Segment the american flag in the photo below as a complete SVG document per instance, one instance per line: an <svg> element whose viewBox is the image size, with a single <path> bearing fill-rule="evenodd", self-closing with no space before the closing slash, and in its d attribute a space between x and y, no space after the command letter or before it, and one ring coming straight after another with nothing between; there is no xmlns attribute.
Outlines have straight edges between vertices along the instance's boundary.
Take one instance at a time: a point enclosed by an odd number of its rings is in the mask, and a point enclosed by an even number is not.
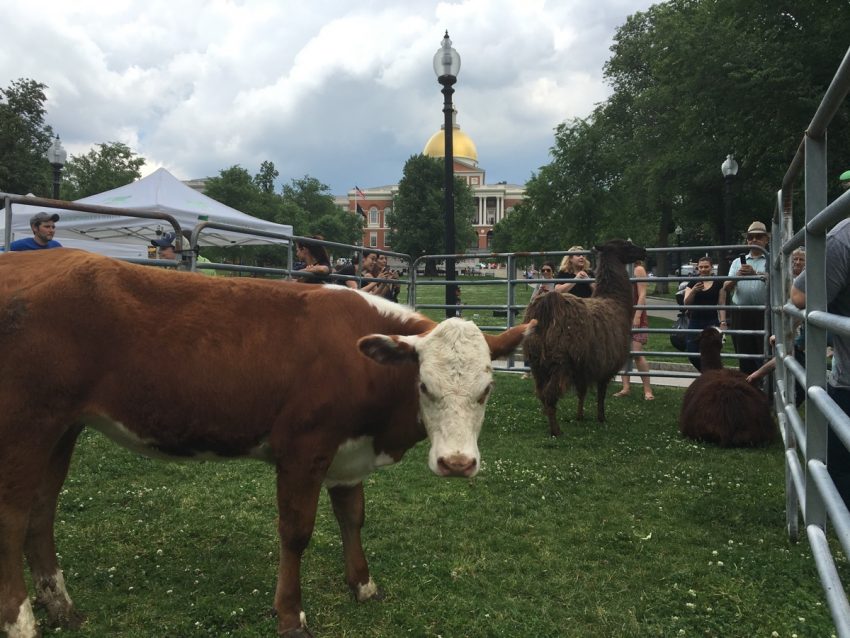
<svg viewBox="0 0 850 638"><path fill-rule="evenodd" d="M355 186L355 190L356 196L357 196L362 199L366 199L365 193L357 186Z"/></svg>

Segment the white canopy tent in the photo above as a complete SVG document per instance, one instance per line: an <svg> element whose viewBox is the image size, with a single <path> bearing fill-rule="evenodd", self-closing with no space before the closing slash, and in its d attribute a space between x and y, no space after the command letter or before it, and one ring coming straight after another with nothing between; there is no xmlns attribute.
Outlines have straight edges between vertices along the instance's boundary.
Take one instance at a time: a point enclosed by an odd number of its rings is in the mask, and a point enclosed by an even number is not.
<svg viewBox="0 0 850 638"><path fill-rule="evenodd" d="M292 227L267 221L248 215L214 200L187 186L161 167L150 175L128 185L78 200L74 203L167 214L175 218L183 231L190 231L201 222L244 227L258 232L292 236ZM146 256L148 243L160 234L172 230L171 224L164 220L50 208L12 203L12 240L31 236L29 220L32 215L42 210L56 213L60 215L55 239L66 246L80 248L113 256ZM287 239L242 233L231 229L225 230L211 228L201 231L197 242L202 246L227 246L285 244ZM0 238L5 232L5 217L0 214Z"/></svg>

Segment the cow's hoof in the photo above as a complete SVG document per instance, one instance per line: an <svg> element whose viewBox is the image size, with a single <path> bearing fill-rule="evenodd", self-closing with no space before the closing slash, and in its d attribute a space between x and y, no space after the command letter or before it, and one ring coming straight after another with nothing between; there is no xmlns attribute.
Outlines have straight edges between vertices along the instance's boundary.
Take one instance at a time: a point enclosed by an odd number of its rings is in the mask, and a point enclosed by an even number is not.
<svg viewBox="0 0 850 638"><path fill-rule="evenodd" d="M85 615L79 612L73 607L68 610L58 610L54 607L37 601L36 606L44 609L47 615L46 624L53 628L61 628L73 630L77 630L82 626L86 619Z"/></svg>
<svg viewBox="0 0 850 638"><path fill-rule="evenodd" d="M357 602L365 602L371 600L383 600L385 596L383 592L374 582L370 577L367 583L361 585L357 585L351 588L354 597Z"/></svg>
<svg viewBox="0 0 850 638"><path fill-rule="evenodd" d="M85 615L73 609L69 613L61 615L56 618L50 618L49 621L52 627L59 627L72 630L77 630L82 626L86 619Z"/></svg>

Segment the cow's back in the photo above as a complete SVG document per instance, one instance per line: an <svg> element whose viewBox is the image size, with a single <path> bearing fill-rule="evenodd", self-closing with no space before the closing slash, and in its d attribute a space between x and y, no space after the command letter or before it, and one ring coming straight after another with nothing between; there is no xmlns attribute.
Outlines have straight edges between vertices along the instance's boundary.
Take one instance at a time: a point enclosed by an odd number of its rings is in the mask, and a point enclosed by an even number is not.
<svg viewBox="0 0 850 638"><path fill-rule="evenodd" d="M394 368L378 383L379 365L359 354L356 345L358 337L392 328L395 320L378 316L367 301L350 289L246 278L217 278L134 265L80 251L57 249L38 253L5 255L0 260L0 373L7 383L4 403L31 395L34 387L47 391L44 408L78 418L101 416L124 425L141 438L157 438L164 450L177 455L197 453L199 446L217 454L238 454L266 439L273 424L288 421L346 421L352 428L380 403L380 393L411 384L404 378L414 372Z"/></svg>

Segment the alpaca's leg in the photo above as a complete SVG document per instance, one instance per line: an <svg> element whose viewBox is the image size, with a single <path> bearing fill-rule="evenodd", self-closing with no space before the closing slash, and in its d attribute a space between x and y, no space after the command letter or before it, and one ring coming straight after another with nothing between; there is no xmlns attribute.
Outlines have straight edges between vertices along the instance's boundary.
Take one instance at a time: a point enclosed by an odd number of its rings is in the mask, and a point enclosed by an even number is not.
<svg viewBox="0 0 850 638"><path fill-rule="evenodd" d="M551 436L561 436L561 430L557 418L557 404L561 396L560 383L557 374L547 375L535 375L537 395L541 402L549 424Z"/></svg>
<svg viewBox="0 0 850 638"><path fill-rule="evenodd" d="M597 420L601 423L605 421L605 401L609 380L606 380L597 382Z"/></svg>
<svg viewBox="0 0 850 638"><path fill-rule="evenodd" d="M582 421L584 418L584 404L587 391L587 387L585 385L576 383L576 391L578 400L577 415L577 420Z"/></svg>

